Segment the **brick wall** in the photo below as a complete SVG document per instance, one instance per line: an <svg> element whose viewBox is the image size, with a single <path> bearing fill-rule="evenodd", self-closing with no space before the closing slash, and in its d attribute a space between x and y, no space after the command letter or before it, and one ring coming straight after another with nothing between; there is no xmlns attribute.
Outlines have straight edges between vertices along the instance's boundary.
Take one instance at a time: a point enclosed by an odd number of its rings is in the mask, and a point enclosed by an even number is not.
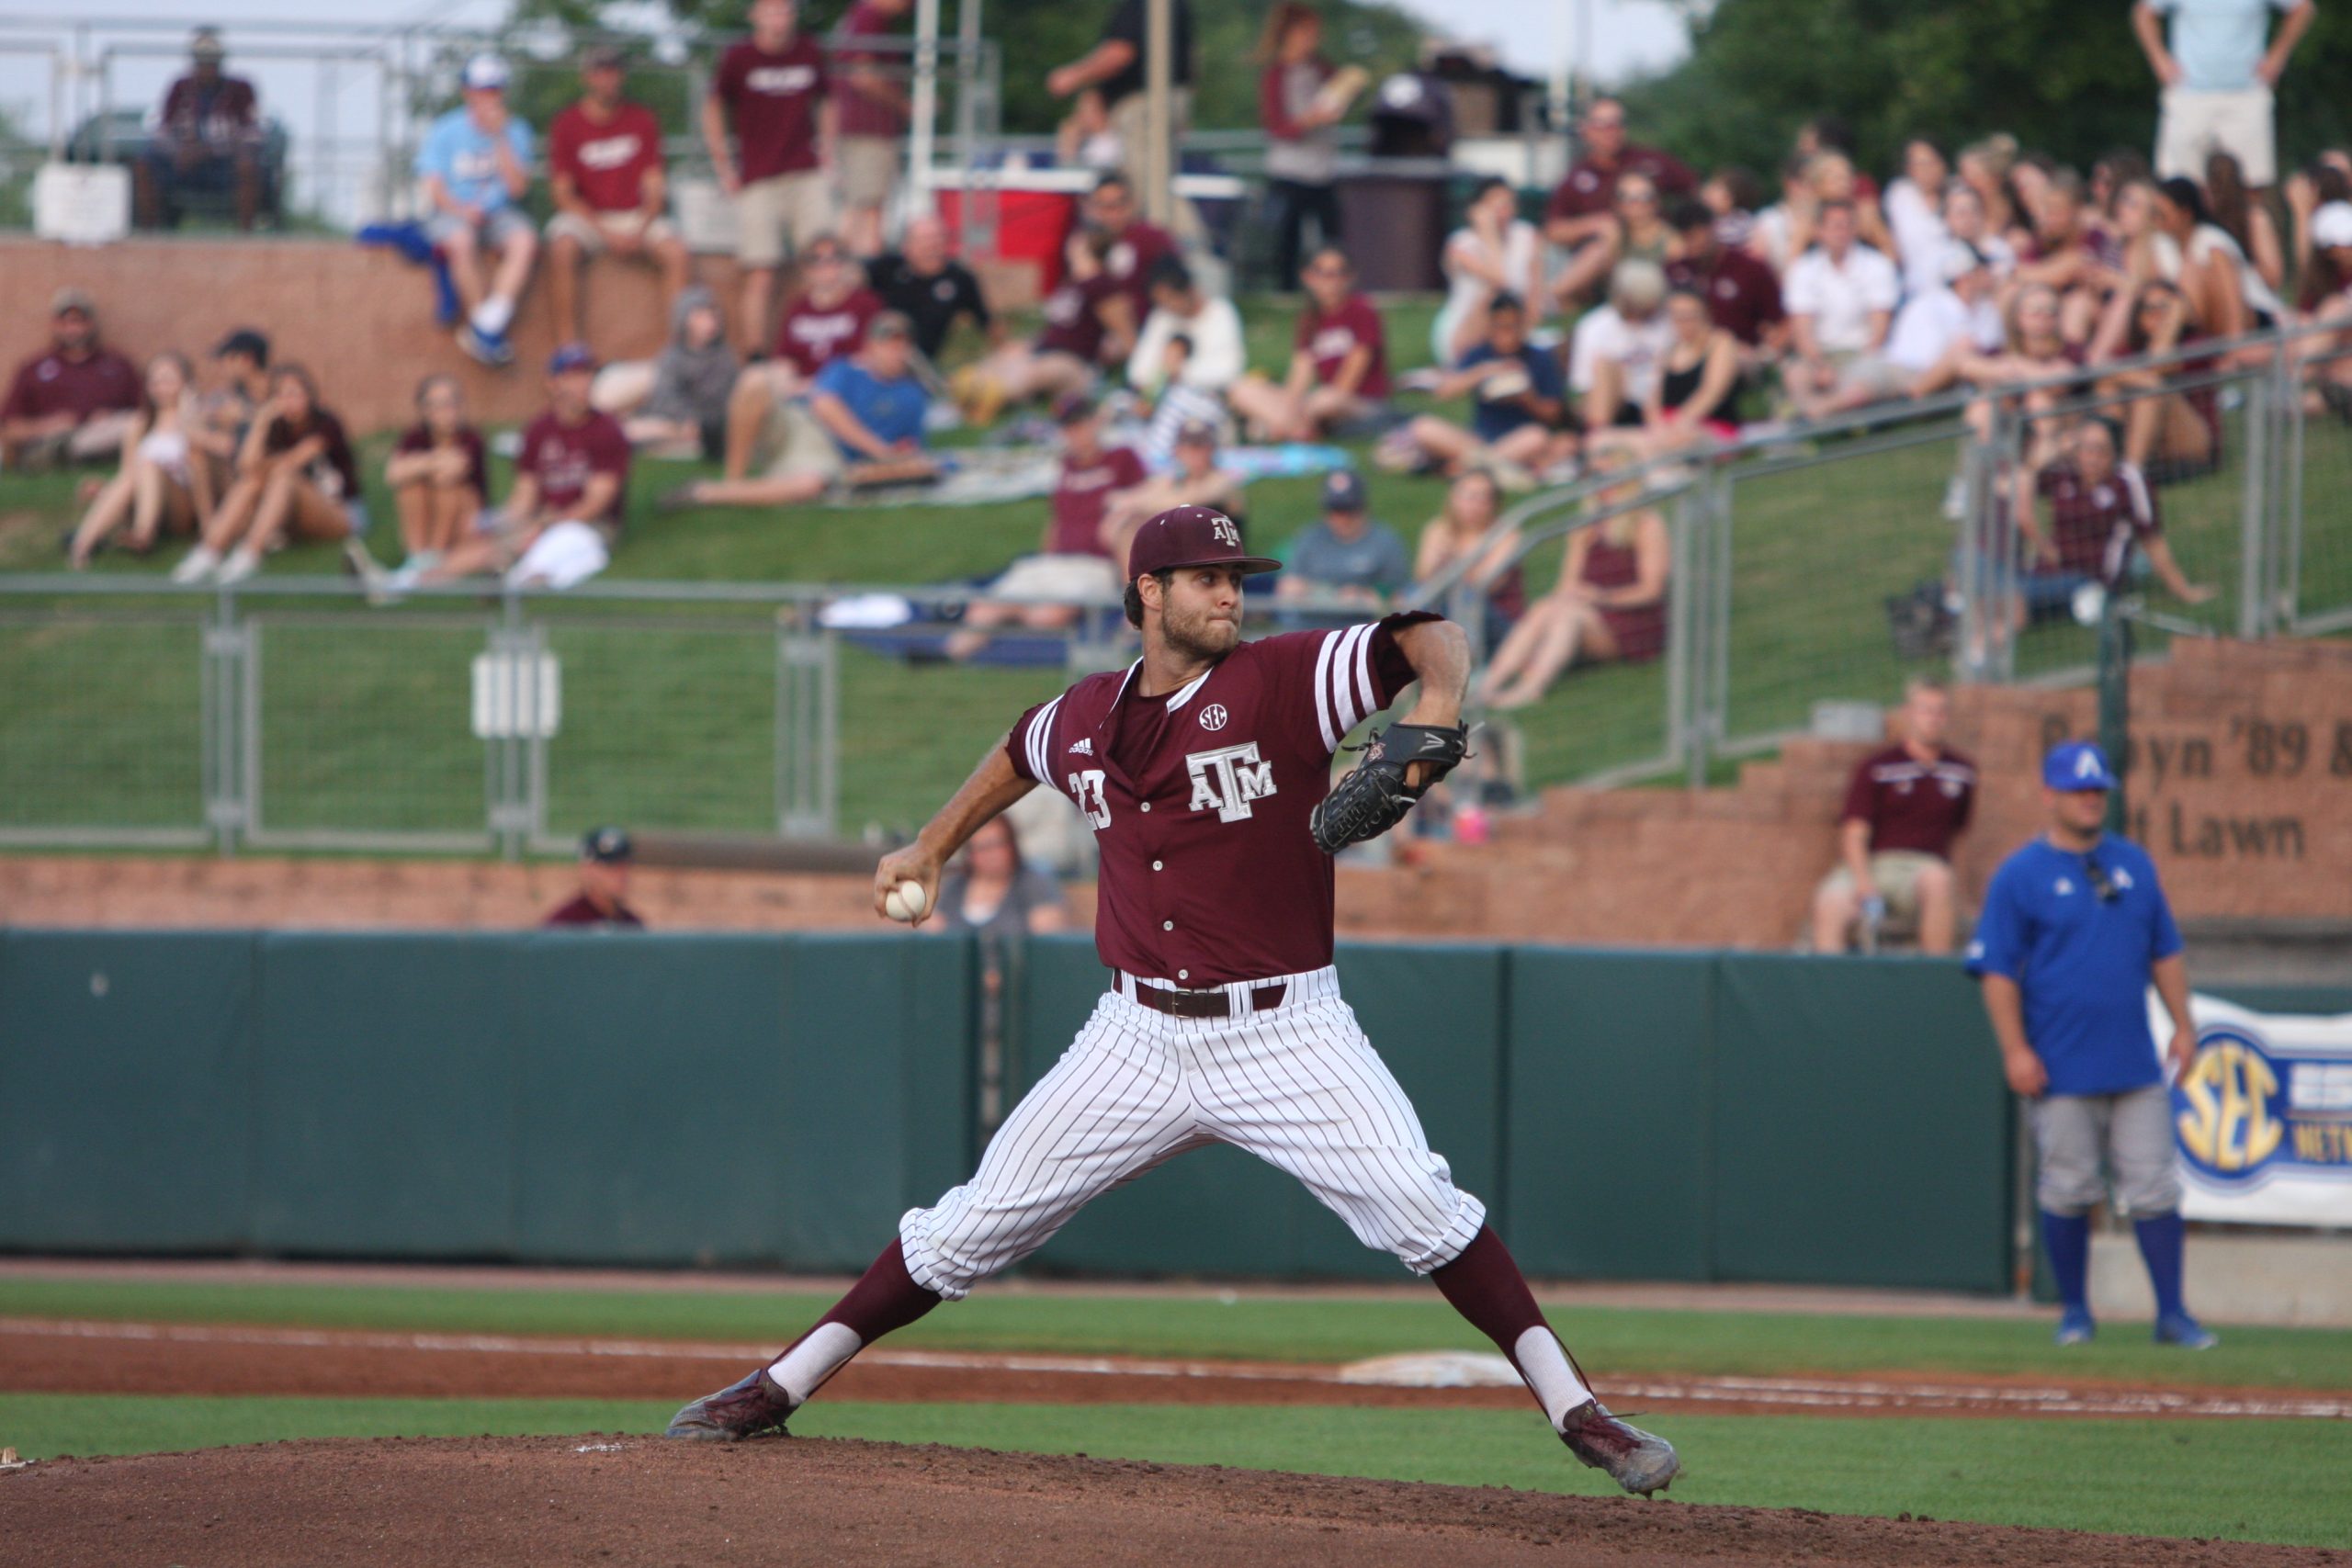
<svg viewBox="0 0 2352 1568"><path fill-rule="evenodd" d="M1796 940L1812 889L1835 855L1836 813L1862 745L1798 739L1773 760L1747 764L1736 788L1548 791L1535 814L1501 822L1492 844L1425 848L1407 865L1340 873L1340 933L1634 945L1782 947ZM2352 921L2352 647L2335 644L2177 643L2168 663L2139 671L2133 689L2132 805L2182 917ZM570 893L569 867L469 862L0 856L0 923L37 925L204 925L506 928L526 925ZM1953 739L1984 772L1977 819L1957 860L1972 905L2002 858L2042 826L2037 762L2049 739L2093 731L2092 694L1976 687L1957 694ZM634 897L651 923L665 929L800 929L865 924L872 919L865 878L643 869ZM1075 917L1091 921L1091 890L1075 889Z"/></svg>
<svg viewBox="0 0 2352 1568"><path fill-rule="evenodd" d="M543 406L541 367L558 339L545 287L535 281L523 300L512 333L519 361L512 370L488 370L463 355L433 319L434 291L428 270L343 239L215 239L138 238L93 250L17 236L0 240L0 372L47 343L46 303L56 289L71 283L96 298L106 340L135 361L171 346L201 359L230 330L251 325L271 335L277 358L304 362L318 375L328 402L359 433L408 422L414 386L427 372L447 371L461 377L475 417L486 423L522 423ZM605 261L588 269L586 287L592 344L608 359L646 357L658 351L669 326L657 276L648 268ZM1035 302L1035 269L1026 264L983 273L990 299L1009 308ZM698 276L732 307L738 292L732 259L707 255L696 258Z"/></svg>

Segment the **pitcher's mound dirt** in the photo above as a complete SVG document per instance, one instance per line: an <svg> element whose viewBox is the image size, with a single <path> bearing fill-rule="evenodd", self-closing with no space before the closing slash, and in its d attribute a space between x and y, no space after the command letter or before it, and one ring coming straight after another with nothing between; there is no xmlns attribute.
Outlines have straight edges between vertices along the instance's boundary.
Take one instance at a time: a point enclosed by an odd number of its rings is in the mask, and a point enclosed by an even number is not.
<svg viewBox="0 0 2352 1568"><path fill-rule="evenodd" d="M2346 1561L2320 1551L1609 1499L841 1440L775 1439L737 1446L676 1444L636 1436L303 1442L119 1459L51 1461L0 1479L6 1560L61 1568L176 1563L199 1568L337 1568L337 1564L609 1564L620 1568L736 1564L1033 1565L1036 1568L1143 1562L1160 1568L1203 1565L1562 1564L1736 1568L1751 1564L2051 1564L2219 1568Z"/></svg>

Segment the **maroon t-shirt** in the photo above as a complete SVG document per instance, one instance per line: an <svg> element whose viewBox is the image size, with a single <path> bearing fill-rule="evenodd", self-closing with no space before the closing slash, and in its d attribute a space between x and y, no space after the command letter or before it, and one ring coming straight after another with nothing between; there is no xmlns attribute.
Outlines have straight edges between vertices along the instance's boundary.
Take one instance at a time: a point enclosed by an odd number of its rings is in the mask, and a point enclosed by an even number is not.
<svg viewBox="0 0 2352 1568"><path fill-rule="evenodd" d="M827 364L862 347L869 322L886 308L879 297L861 286L832 306L817 306L804 294L788 306L779 323L775 353L788 362L805 378L811 378Z"/></svg>
<svg viewBox="0 0 2352 1568"><path fill-rule="evenodd" d="M608 414L594 410L581 424L565 424L551 410L539 415L525 431L516 467L517 476L527 474L537 479L540 507L566 517L582 498L593 477L607 473L616 480L612 502L601 515L578 519L586 522L618 521L622 513L631 455L628 441L619 423Z"/></svg>
<svg viewBox="0 0 2352 1568"><path fill-rule="evenodd" d="M598 908L583 892L549 913L542 923L548 927L610 925L641 927L644 921L625 905L619 905L609 914Z"/></svg>
<svg viewBox="0 0 2352 1568"><path fill-rule="evenodd" d="M475 492L477 498L486 502L489 486L485 447L479 432L470 426L461 426L453 436L453 443L467 455L467 469L464 485ZM395 451L399 456L431 453L436 447L434 434L420 423L405 431L396 444Z"/></svg>
<svg viewBox="0 0 2352 1568"><path fill-rule="evenodd" d="M2107 478L2096 484L2086 484L2071 465L2045 469L2037 479L2037 491L2046 503L2061 570L2093 576L2111 586L2123 581L2133 547L2159 535L2162 529L2154 491L2138 467L2120 461Z"/></svg>
<svg viewBox="0 0 2352 1568"><path fill-rule="evenodd" d="M1293 346L1311 355L1317 382L1327 385L1334 381L1348 356L1360 347L1370 346L1371 357L1355 394L1367 399L1385 398L1390 389L1382 317L1363 295L1351 295L1338 309L1326 316L1311 298L1299 314Z"/></svg>
<svg viewBox="0 0 2352 1568"><path fill-rule="evenodd" d="M1970 822L1977 775L1973 763L1962 754L1945 747L1932 764L1921 764L1900 744L1869 756L1856 768L1840 818L1869 823L1871 852L1917 852L1949 860L1952 842Z"/></svg>
<svg viewBox="0 0 2352 1568"><path fill-rule="evenodd" d="M607 122L593 120L582 105L575 104L560 112L549 130L548 153L550 170L570 178L582 199L598 213L629 213L644 206L643 182L647 175L662 169L662 130L650 108L624 101Z"/></svg>
<svg viewBox="0 0 2352 1568"><path fill-rule="evenodd" d="M1174 693L1146 699L1132 689L1141 666L1091 676L1022 716L1009 734L1006 751L1017 774L1064 793L1091 823L1100 853L1096 934L1099 957L1112 968L1193 988L1312 971L1332 962L1335 863L1312 842L1307 817L1329 791L1332 754L1357 723L1387 706L1414 676L1394 637L1396 627L1436 616L1416 611L1356 626L1286 634L1241 644L1198 680Z"/></svg>
<svg viewBox="0 0 2352 1568"><path fill-rule="evenodd" d="M141 381L138 370L122 355L102 346L83 359L69 359L52 351L24 362L14 376L5 405L0 407L0 419L27 420L69 412L80 423L97 413L135 410L141 405Z"/></svg>
<svg viewBox="0 0 2352 1568"><path fill-rule="evenodd" d="M1099 310L1102 301L1122 292L1122 285L1106 274L1099 274L1083 281L1067 277L1047 298L1041 308L1045 323L1035 344L1038 353L1064 353L1093 365L1101 360L1107 333Z"/></svg>
<svg viewBox="0 0 2352 1568"><path fill-rule="evenodd" d="M836 31L835 63L843 69L843 75L834 82L833 91L839 112L839 129L841 135L894 139L905 135L909 122L906 113L893 105L876 101L848 78L850 67L865 67L904 89L902 73L912 58L899 51L856 48L858 39L891 36L897 29L893 19L865 0L858 0L844 16Z"/></svg>
<svg viewBox="0 0 2352 1568"><path fill-rule="evenodd" d="M1131 222L1103 255L1103 272L1116 282L1133 304L1136 322L1142 323L1151 309L1149 280L1154 266L1163 257L1179 254L1176 243L1168 232L1148 222L1139 220Z"/></svg>
<svg viewBox="0 0 2352 1568"><path fill-rule="evenodd" d="M158 131L170 140L199 141L218 147L252 140L260 130L256 93L248 80L222 75L209 89L193 74L176 79L168 89L159 116Z"/></svg>
<svg viewBox="0 0 2352 1568"><path fill-rule="evenodd" d="M745 183L819 167L815 111L831 86L819 44L806 36L796 36L782 52L770 54L748 40L737 42L721 57L712 89L728 109L737 142L738 174Z"/></svg>
<svg viewBox="0 0 2352 1568"><path fill-rule="evenodd" d="M1721 245L1705 266L1679 259L1668 265L1667 273L1670 285L1700 292L1706 300L1713 323L1750 347L1760 344L1764 332L1786 319L1779 279L1769 264L1742 249Z"/></svg>
<svg viewBox="0 0 2352 1568"><path fill-rule="evenodd" d="M1576 163L1555 188L1546 207L1546 220L1578 218L1608 211L1612 206L1617 181L1628 172L1648 176L1663 197L1695 191L1698 182L1696 175L1677 159L1658 150L1628 144L1614 165L1604 167L1586 158Z"/></svg>
<svg viewBox="0 0 2352 1568"><path fill-rule="evenodd" d="M1143 482L1149 472L1140 457L1131 449L1120 446L1102 449L1091 462L1080 464L1065 453L1051 500L1053 552L1107 556L1099 536L1111 494Z"/></svg>
<svg viewBox="0 0 2352 1568"><path fill-rule="evenodd" d="M362 493L355 458L344 426L336 415L322 408L313 408L305 424L298 427L273 414L264 438L264 452L269 456L287 452L314 435L322 442L321 455L311 464L310 476L321 490L347 503L360 499Z"/></svg>

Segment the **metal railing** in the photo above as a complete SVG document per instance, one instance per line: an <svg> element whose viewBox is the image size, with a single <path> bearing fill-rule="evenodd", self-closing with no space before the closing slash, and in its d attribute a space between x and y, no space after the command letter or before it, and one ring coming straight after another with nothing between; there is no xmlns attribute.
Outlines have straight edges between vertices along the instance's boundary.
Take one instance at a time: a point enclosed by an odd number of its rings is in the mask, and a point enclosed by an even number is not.
<svg viewBox="0 0 2352 1568"><path fill-rule="evenodd" d="M1574 667L1520 724L1532 780L1606 784L1680 773L1698 784L1713 759L1763 752L1810 728L1816 703L1889 703L1915 672L1992 682L2075 682L2090 674L2097 634L2051 601L2053 580L2023 572L2017 508L2020 473L2087 417L2109 418L2132 440L2135 419L2171 433L2188 419L2207 442L2150 461L2165 536L2190 584L2216 591L2210 601L2169 607L2174 625L2250 638L2352 630L2352 332L2318 325L2205 342L2049 378L1889 404L1671 457L1528 497L1497 522L1520 536L1502 571L1520 570L1574 531L1634 509L1663 509L1672 523L1668 648L1653 665ZM1480 625L1493 578L1469 580L1476 551L1418 592L1418 601ZM2162 595L2142 556L2129 591ZM2169 636L2140 638L2138 657L2161 657ZM2153 386L2113 383L2156 371Z"/></svg>

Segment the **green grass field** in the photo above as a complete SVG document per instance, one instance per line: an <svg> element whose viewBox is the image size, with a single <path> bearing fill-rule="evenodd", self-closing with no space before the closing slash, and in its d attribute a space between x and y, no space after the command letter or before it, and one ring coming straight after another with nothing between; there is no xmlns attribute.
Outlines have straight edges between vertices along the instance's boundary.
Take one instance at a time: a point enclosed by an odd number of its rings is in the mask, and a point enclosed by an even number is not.
<svg viewBox="0 0 2352 1568"><path fill-rule="evenodd" d="M1884 601L1945 571L1952 534L1939 507L1958 448L1939 438L1849 460L1748 469L1736 487L1726 730L1735 739L1802 726L1818 698L1891 699L1907 671L1888 637ZM262 616L263 822L282 829L480 830L483 818L484 749L467 728L467 666L487 635L492 611L449 603L368 615L347 606L267 605ZM772 831L775 818L775 666L771 622L757 612L651 614L573 604L547 611L565 671L566 728L549 750L550 826L609 818L667 828ZM0 679L15 699L0 714L0 827L200 827L198 605L149 604L136 626L0 604ZM609 575L632 580L941 583L979 579L1035 544L1043 514L1038 504L652 513L651 500L697 469L647 461L632 481L636 522ZM1060 671L916 667L852 650L842 660L842 827L913 825L1020 708L1059 687ZM1657 756L1666 743L1663 664L1583 671L1521 716L1531 783L1556 782ZM2303 569L2295 589L2307 609L2352 601L2351 431L2322 418L2306 430ZM2245 474L2238 468L2161 491L2168 532L2190 577L2222 590L2195 618L2218 629L2234 625ZM0 479L0 572L52 570L74 506L70 478ZM1314 517L1316 480L1294 478L1251 488L1252 542L1275 549ZM1442 498L1435 480L1373 474L1374 513L1411 538ZM2064 623L2029 632L2019 660L2027 672L2086 664L2090 636ZM1286 352L1286 307L1254 299L1247 310L1254 363L1277 370ZM1408 301L1390 312L1391 339L1400 369L1424 362L1430 305ZM391 549L379 436L363 453L383 555ZM317 546L287 552L272 573L336 573L336 553ZM176 548L145 560L102 556L100 573L149 578L168 569ZM1558 570L1556 547L1531 561L1531 586L1540 591ZM2243 417L2232 416L2231 451L2244 451Z"/></svg>
<svg viewBox="0 0 2352 1568"><path fill-rule="evenodd" d="M2352 1423L2328 1421L2033 1419L1689 1415L1661 1411L1652 1419L1686 1454L1676 1500L2335 1546L2352 1545ZM795 1421L797 1433L1596 1494L1607 1483L1568 1462L1525 1414L1504 1410L830 1403L820 1401ZM2154 1350L2137 1325L2115 1325L2087 1351L2058 1352L2041 1321L1567 1308L1552 1317L1589 1366L1656 1373L1910 1372L2043 1376L2311 1391L2352 1389L2352 1333L2230 1328L2222 1348L2200 1357ZM823 1297L797 1292L484 1289L0 1280L0 1315L779 1342L822 1308ZM941 1311L891 1341L910 1348L1339 1360L1388 1351L1484 1345L1442 1302L1430 1300L1001 1292ZM658 1431L674 1402L148 1396L0 1393L0 1440L30 1457L173 1450L293 1438Z"/></svg>

